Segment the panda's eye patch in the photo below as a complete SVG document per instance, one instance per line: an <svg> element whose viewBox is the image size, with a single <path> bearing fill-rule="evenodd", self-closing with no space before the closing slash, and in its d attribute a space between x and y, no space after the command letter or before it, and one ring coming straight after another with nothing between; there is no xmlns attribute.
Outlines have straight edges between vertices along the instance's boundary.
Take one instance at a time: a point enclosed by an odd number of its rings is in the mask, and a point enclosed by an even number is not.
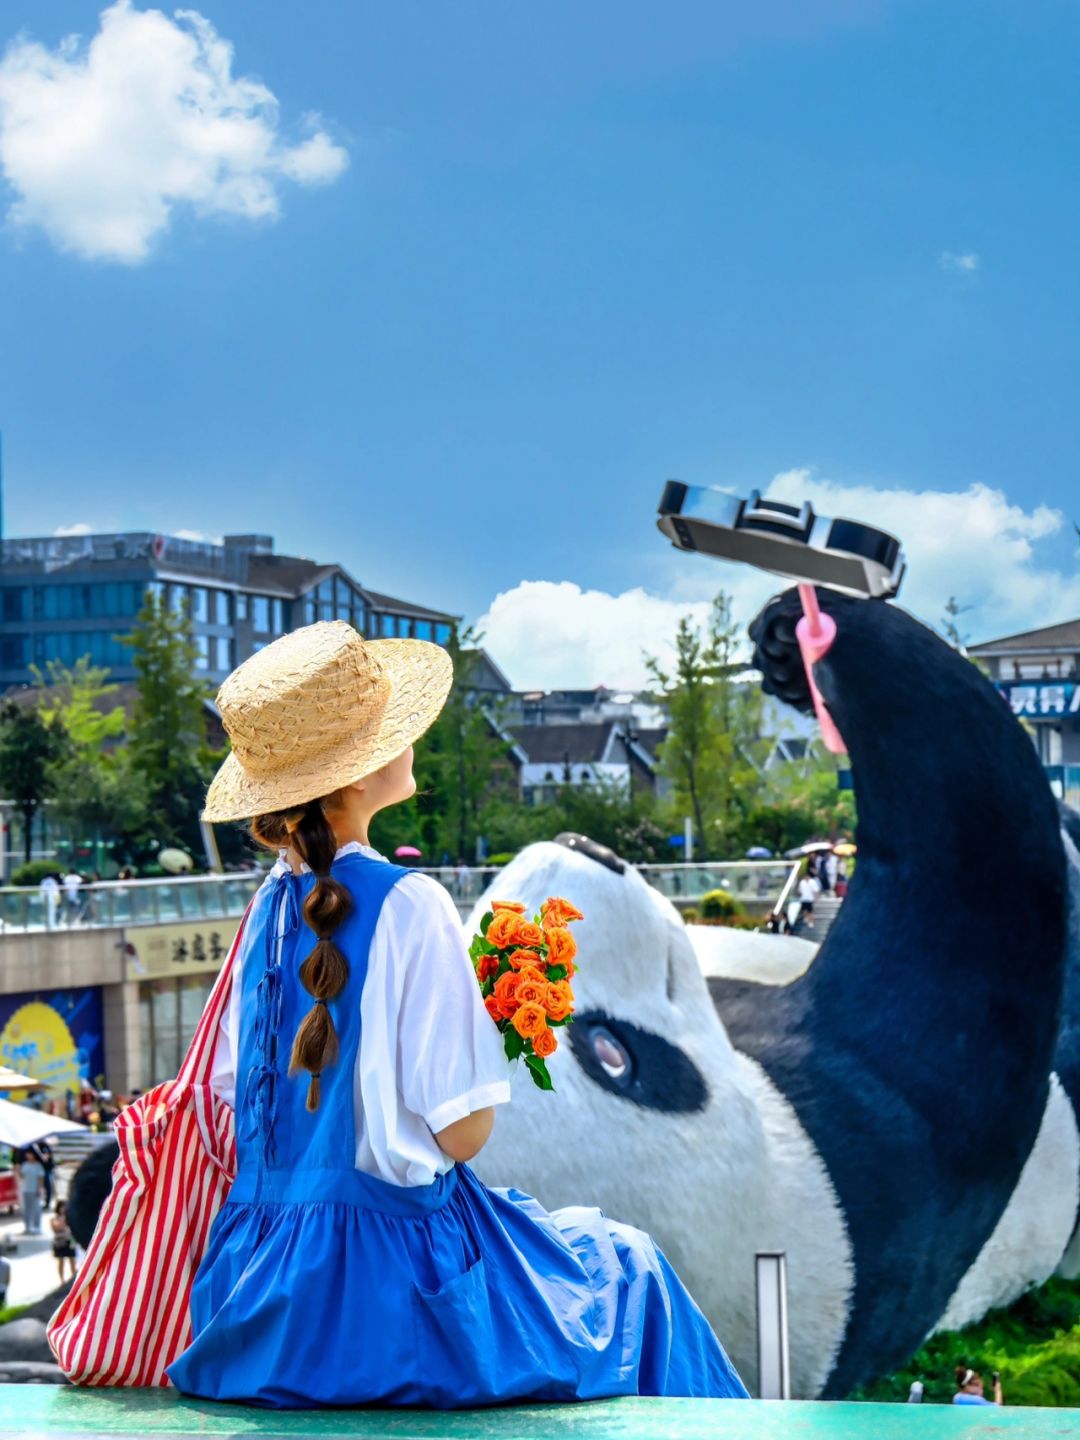
<svg viewBox="0 0 1080 1440"><path fill-rule="evenodd" d="M585 1074L600 1087L640 1106L668 1113L685 1113L703 1110L709 1096L702 1073L684 1051L661 1036L626 1021L594 1011L578 1014L568 1030L568 1037L575 1057Z"/></svg>

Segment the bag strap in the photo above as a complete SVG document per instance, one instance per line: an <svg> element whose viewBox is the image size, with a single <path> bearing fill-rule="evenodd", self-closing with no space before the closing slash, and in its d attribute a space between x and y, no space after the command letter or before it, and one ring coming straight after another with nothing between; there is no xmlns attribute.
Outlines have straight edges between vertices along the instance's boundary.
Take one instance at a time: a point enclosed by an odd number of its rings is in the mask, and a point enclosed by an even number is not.
<svg viewBox="0 0 1080 1440"><path fill-rule="evenodd" d="M211 1081L217 1038L221 1021L230 1000L233 980L233 966L254 900L246 908L224 964L218 976L177 1076L177 1084L207 1084Z"/></svg>

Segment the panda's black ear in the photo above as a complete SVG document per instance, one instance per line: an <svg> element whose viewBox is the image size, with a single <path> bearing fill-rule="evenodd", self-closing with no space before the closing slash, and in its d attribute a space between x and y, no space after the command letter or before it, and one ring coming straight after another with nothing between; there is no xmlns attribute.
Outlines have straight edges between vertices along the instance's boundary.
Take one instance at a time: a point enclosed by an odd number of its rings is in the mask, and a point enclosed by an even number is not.
<svg viewBox="0 0 1080 1440"><path fill-rule="evenodd" d="M609 848L582 835L571 832L563 832L555 837L555 843L562 845L571 850L579 852L616 873L621 875L626 871L625 863Z"/></svg>

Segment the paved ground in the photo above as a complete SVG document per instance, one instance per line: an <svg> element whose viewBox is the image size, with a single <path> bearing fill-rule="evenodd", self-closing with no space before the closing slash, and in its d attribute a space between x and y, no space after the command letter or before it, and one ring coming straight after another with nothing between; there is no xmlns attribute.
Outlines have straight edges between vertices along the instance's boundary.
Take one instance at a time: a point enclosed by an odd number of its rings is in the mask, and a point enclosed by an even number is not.
<svg viewBox="0 0 1080 1440"><path fill-rule="evenodd" d="M11 1278L7 1299L8 1306L32 1304L56 1289L59 1283L57 1264L52 1254L52 1240L47 1216L42 1219L44 1234L40 1237L22 1236L22 1222L20 1217L0 1217L0 1246L11 1267Z"/></svg>

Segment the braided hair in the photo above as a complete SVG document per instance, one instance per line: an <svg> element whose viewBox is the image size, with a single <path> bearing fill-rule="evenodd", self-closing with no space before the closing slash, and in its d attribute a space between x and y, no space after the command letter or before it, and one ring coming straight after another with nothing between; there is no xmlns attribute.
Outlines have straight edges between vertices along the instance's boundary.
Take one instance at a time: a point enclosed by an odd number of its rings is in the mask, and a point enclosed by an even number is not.
<svg viewBox="0 0 1080 1440"><path fill-rule="evenodd" d="M327 796L294 808L256 816L251 825L253 839L272 850L291 846L316 876L316 883L303 908L304 919L318 941L300 969L300 980L315 1002L301 1023L294 1038L289 1069L290 1076L306 1070L310 1076L306 1107L312 1113L320 1107L320 1074L338 1060L339 1042L328 1003L340 995L349 978L348 962L333 940L333 934L349 913L352 903L348 890L329 876L338 844L324 808L335 797Z"/></svg>

